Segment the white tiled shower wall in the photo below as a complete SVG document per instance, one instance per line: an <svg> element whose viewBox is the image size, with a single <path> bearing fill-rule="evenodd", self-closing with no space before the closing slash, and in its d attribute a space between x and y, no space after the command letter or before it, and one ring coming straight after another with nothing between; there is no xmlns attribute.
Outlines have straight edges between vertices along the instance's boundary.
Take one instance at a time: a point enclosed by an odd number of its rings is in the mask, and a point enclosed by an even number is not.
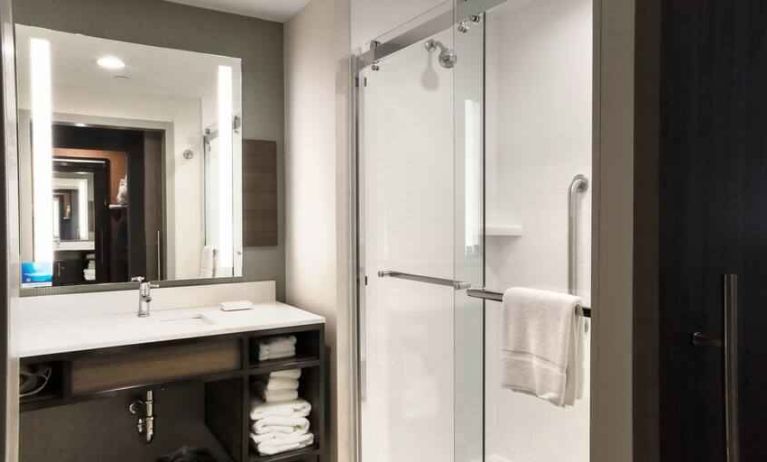
<svg viewBox="0 0 767 462"><path fill-rule="evenodd" d="M592 66L592 0L539 0L522 2L508 2L491 11L487 18L487 79L486 218L488 225L520 225L524 231L521 237L488 237L486 241L486 286L502 290L515 285L560 291L567 291L567 193L570 182L577 173L591 178ZM585 397L572 408L559 409L543 401L502 389L500 385L500 304L487 304L486 321L486 453L491 460L514 462L548 462L554 460L585 462L589 461L589 413L588 382ZM590 188L579 203L578 293L590 304Z"/></svg>

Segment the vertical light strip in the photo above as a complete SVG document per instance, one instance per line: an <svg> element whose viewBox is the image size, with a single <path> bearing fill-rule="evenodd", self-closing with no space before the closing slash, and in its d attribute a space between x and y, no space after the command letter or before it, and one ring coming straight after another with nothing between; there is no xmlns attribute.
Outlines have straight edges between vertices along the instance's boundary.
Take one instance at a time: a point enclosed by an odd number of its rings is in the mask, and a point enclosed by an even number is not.
<svg viewBox="0 0 767 462"><path fill-rule="evenodd" d="M233 135L233 75L231 67L220 65L218 69L218 87L217 98L218 112L217 116L218 130L218 145L219 149L218 158L218 187L219 191L218 216L218 265L224 274L231 276L233 268Z"/></svg>
<svg viewBox="0 0 767 462"><path fill-rule="evenodd" d="M34 259L36 263L53 264L53 242L54 232L53 228L52 191L52 99L51 76L51 54L49 41L43 39L33 38L30 42L30 55L32 138L33 176L34 244Z"/></svg>
<svg viewBox="0 0 767 462"><path fill-rule="evenodd" d="M79 239L83 241L89 240L89 186L87 180L82 179L78 181L78 219Z"/></svg>
<svg viewBox="0 0 767 462"><path fill-rule="evenodd" d="M482 160L481 156L482 150L482 118L481 105L478 101L464 100L465 131L464 135L465 149L464 173L465 177L464 187L465 203L465 239L466 255L475 255L479 252L482 221Z"/></svg>

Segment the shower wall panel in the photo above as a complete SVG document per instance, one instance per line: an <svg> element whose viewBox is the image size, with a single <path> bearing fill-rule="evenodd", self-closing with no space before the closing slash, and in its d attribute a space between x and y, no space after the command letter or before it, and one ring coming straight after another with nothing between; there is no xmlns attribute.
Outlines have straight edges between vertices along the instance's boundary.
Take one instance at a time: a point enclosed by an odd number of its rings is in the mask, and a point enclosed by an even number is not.
<svg viewBox="0 0 767 462"><path fill-rule="evenodd" d="M545 0L535 2L507 2L487 14L486 131L486 180L487 224L491 232L486 239L486 281L488 287L503 290L514 285L567 292L568 256L568 186L577 173L591 178L592 66L592 0ZM490 462L549 462L555 460L589 462L589 403L587 378L585 397L572 408L561 409L539 399L505 390L500 385L501 308L499 304L486 304L486 453ZM579 200L578 293L589 304L590 258L591 188ZM522 229L519 237L492 236L492 228L510 228ZM588 342L584 364L588 376Z"/></svg>

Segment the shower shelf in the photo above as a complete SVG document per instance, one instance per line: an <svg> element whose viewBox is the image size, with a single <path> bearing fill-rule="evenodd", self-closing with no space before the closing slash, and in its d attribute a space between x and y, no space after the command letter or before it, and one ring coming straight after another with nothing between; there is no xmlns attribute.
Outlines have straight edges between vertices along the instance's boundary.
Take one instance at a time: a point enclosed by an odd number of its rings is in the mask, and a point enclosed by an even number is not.
<svg viewBox="0 0 767 462"><path fill-rule="evenodd" d="M487 236L496 237L522 237L524 229L522 225L485 225L485 232Z"/></svg>

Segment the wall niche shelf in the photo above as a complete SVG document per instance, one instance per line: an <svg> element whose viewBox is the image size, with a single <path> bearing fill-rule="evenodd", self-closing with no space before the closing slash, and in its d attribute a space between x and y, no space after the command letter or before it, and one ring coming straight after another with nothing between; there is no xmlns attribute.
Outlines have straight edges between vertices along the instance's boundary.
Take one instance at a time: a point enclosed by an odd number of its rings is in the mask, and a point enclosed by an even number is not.
<svg viewBox="0 0 767 462"><path fill-rule="evenodd" d="M524 229L522 225L507 225L489 224L485 226L485 230L486 236L491 237L501 237L518 238L523 236Z"/></svg>

